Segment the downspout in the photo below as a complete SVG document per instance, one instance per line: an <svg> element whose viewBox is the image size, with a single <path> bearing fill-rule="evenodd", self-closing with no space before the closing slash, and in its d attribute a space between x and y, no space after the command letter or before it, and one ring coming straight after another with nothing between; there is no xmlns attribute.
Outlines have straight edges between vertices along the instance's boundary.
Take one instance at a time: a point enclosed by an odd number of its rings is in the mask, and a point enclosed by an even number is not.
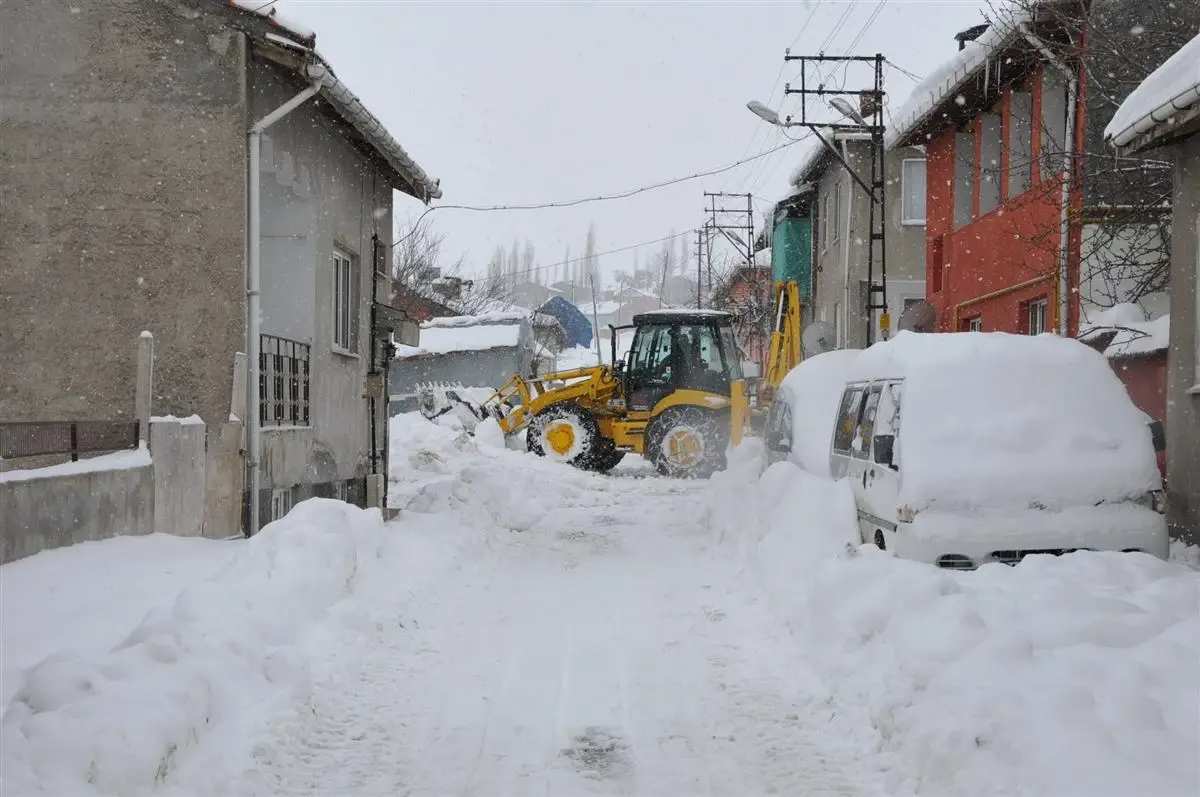
<svg viewBox="0 0 1200 797"><path fill-rule="evenodd" d="M246 536L252 536L258 532L260 524L260 484L261 432L259 411L260 393L261 259L261 174L260 170L262 133L268 128L318 93L322 86L322 76L316 75L313 84L251 126L247 136L248 141L247 264L246 342L247 364L247 401L245 413L246 450L249 498L249 517L247 523Z"/></svg>
<svg viewBox="0 0 1200 797"><path fill-rule="evenodd" d="M842 265L844 282L843 287L843 310L840 321L842 329L840 331L843 348L848 348L848 332L849 328L848 319L850 304L850 273L849 269L850 253L851 208L853 189L848 184L846 194L846 199L844 211L845 221L845 229L842 250ZM846 139L842 138L840 142L844 161L849 165L849 158Z"/></svg>
<svg viewBox="0 0 1200 797"><path fill-rule="evenodd" d="M1070 224L1069 214L1074 172L1075 131L1079 82L1078 75L1070 69L1038 38L1030 31L1028 24L1023 22L1020 26L1020 30L1025 39L1038 50L1041 55L1067 78L1067 115L1065 128L1060 211L1060 243L1057 300L1058 332L1061 337L1068 337L1069 279L1069 246Z"/></svg>

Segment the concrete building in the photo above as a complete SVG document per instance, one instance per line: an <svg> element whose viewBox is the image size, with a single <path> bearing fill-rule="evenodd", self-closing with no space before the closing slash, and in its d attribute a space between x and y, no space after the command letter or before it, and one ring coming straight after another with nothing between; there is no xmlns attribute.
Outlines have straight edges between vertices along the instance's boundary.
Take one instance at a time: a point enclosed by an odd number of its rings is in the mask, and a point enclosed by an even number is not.
<svg viewBox="0 0 1200 797"><path fill-rule="evenodd" d="M808 200L793 198L780 204L811 217L812 261L810 317L803 320L828 322L837 332L838 348L863 348L868 345L867 290L871 199L826 147L816 140L791 177L794 196ZM885 203L887 265L886 282L888 309L895 334L895 322L908 306L925 298L925 154L919 147L904 147L887 153ZM853 171L869 182L871 155L869 135L850 132L838 134L830 139ZM876 322L872 338L879 340L881 332ZM783 248L779 242L773 242L772 251ZM874 279L880 279L876 262Z"/></svg>
<svg viewBox="0 0 1200 797"><path fill-rule="evenodd" d="M1200 70L1200 35L1186 44L1127 97L1105 130L1105 137L1122 153L1156 151L1158 158L1169 157L1173 164L1170 343L1168 352L1166 425L1167 449L1168 521L1174 536L1200 545Z"/></svg>
<svg viewBox="0 0 1200 797"><path fill-rule="evenodd" d="M248 408L261 422L259 518L264 523L310 495L337 495L361 504L381 504L378 475L386 473L386 342L404 317L386 305L394 191L428 202L441 191L314 51L315 34L284 23L261 3L238 0L74 0L70 3L0 3L0 241L0 363L0 420L114 419L127 415L136 380L127 345L145 328L156 336L154 415L200 415L207 427L209 459L205 488L210 504L247 501L242 422L250 392L238 355L261 346L258 405ZM265 130L261 140L260 337L248 335L249 128L319 80L319 90ZM238 532L235 527L205 522L211 537Z"/></svg>

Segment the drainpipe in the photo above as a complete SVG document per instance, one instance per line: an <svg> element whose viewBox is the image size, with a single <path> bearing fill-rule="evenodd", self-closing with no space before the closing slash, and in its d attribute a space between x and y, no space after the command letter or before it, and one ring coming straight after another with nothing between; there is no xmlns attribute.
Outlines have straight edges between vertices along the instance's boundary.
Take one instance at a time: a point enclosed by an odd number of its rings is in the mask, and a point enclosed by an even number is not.
<svg viewBox="0 0 1200 797"><path fill-rule="evenodd" d="M260 462L261 446L259 409L261 296L260 291L261 255L261 175L260 168L262 135L265 130L317 94L323 83L319 75L313 84L251 126L248 132L248 182L246 263L247 267L246 342L247 364L247 402L245 412L246 455L249 486L249 515L246 536L252 536L259 531L260 492Z"/></svg>
<svg viewBox="0 0 1200 797"><path fill-rule="evenodd" d="M1078 76L1039 39L1030 30L1027 23L1021 23L1020 30L1025 39L1039 51L1043 58L1061 72L1067 80L1067 114L1064 138L1060 216L1060 241L1058 287L1058 333L1063 337L1068 337L1069 281L1068 276L1069 256L1068 251L1070 227L1069 215L1071 194L1073 188L1076 112L1079 84Z"/></svg>
<svg viewBox="0 0 1200 797"><path fill-rule="evenodd" d="M853 186L847 185L846 199L844 211L845 229L842 251L842 264L844 281L843 288L843 311L840 319L842 328L840 332L843 348L849 348L848 339L848 318L850 306L850 245L851 213ZM842 138L840 142L845 163L849 165L849 157L846 140Z"/></svg>

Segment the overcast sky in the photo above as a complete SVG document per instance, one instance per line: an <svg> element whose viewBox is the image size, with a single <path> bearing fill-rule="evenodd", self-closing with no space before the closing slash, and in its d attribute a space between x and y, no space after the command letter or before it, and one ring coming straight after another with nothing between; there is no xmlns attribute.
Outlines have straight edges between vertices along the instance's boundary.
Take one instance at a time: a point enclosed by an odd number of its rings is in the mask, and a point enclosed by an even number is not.
<svg viewBox="0 0 1200 797"><path fill-rule="evenodd" d="M488 205L558 201L619 192L728 165L785 142L778 130L760 122L744 106L756 98L788 114L798 111L798 97L784 97L784 83L797 78L794 63L781 72L786 47L794 54L846 54L883 54L898 66L921 77L957 51L954 33L981 21L986 0L886 0L868 28L879 0L793 0L789 2L408 2L404 0L277 0L279 12L316 30L318 50L426 171L443 182L443 204ZM425 220L446 236L449 257L466 256L467 271L482 275L494 246L531 239L541 266L582 254L588 223L595 222L599 252L694 229L704 221L705 190L755 194L758 214L787 191L789 174L806 146L803 142L720 175L681 183L630 198L561 209L480 213L449 209L434 212ZM896 110L915 86L912 79L889 67L886 88ZM634 250L601 258L605 273L632 266ZM422 209L417 201L398 196L397 218L415 217ZM644 263L660 244L637 250Z"/></svg>

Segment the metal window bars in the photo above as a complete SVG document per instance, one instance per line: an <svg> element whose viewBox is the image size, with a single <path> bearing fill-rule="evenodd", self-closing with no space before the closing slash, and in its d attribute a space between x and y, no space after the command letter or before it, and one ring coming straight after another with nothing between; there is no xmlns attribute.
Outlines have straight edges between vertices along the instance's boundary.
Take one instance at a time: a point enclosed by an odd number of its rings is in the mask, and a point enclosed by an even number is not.
<svg viewBox="0 0 1200 797"><path fill-rule="evenodd" d="M265 426L307 426L310 422L311 358L311 346L301 342L264 334L260 336L260 396L259 407L260 423Z"/></svg>

